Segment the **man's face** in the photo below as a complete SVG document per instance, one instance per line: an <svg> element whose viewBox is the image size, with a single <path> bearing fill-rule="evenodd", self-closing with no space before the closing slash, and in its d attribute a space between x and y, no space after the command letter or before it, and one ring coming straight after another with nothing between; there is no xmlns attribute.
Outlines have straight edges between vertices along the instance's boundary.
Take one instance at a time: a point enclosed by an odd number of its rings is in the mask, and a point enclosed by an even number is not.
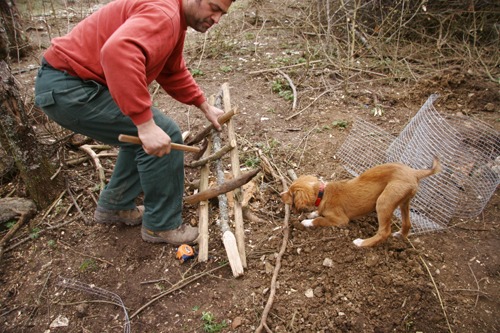
<svg viewBox="0 0 500 333"><path fill-rule="evenodd" d="M218 23L221 17L226 14L233 0L184 0L184 12L186 20L188 26L196 30L196 31L204 33L214 24Z"/></svg>

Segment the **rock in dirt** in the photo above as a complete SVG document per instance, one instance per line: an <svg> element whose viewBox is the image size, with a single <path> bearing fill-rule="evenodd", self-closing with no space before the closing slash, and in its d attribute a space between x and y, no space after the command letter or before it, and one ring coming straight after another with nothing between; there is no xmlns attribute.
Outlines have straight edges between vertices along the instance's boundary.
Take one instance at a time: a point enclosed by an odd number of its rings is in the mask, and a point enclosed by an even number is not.
<svg viewBox="0 0 500 333"><path fill-rule="evenodd" d="M13 197L6 198L0 198L0 223L4 223L8 221L13 220L18 218L20 214L26 213L32 216L36 211L36 207L35 203L31 200L23 198Z"/></svg>
<svg viewBox="0 0 500 333"><path fill-rule="evenodd" d="M307 289L305 293L305 296L308 298L312 298L314 297L314 293L313 289Z"/></svg>
<svg viewBox="0 0 500 333"><path fill-rule="evenodd" d="M487 103L484 108L485 111L490 112L494 112L495 110L495 106L494 104L490 102L491 103Z"/></svg>
<svg viewBox="0 0 500 333"><path fill-rule="evenodd" d="M231 324L231 328L234 329L235 329L241 326L243 322L243 321L242 317L235 317L232 322Z"/></svg>
<svg viewBox="0 0 500 333"><path fill-rule="evenodd" d="M333 267L333 263L332 259L328 258L325 258L323 262L323 266L328 267Z"/></svg>

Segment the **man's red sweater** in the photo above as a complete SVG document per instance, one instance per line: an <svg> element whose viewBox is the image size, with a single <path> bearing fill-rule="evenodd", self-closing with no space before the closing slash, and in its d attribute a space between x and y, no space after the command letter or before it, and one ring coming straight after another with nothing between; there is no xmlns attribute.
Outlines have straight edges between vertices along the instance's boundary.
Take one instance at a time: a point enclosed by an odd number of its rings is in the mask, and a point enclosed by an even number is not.
<svg viewBox="0 0 500 333"><path fill-rule="evenodd" d="M113 98L124 114L130 117L135 124L139 125L151 119L151 98L147 86L155 80L163 87L167 93L180 102L191 105L199 106L205 101L205 97L187 69L182 55L187 27L182 10L182 0L115 0L83 20L65 36L53 39L52 44L44 54L45 59L53 67L86 80L94 80L108 87Z"/></svg>

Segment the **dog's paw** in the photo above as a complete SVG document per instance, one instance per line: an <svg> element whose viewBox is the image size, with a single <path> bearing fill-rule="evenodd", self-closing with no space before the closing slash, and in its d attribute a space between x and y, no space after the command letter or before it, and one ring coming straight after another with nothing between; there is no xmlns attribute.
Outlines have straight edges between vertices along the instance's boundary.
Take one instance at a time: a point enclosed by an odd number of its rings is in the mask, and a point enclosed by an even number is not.
<svg viewBox="0 0 500 333"><path fill-rule="evenodd" d="M399 231L395 232L391 235L394 237L399 238L403 238L402 233Z"/></svg>
<svg viewBox="0 0 500 333"><path fill-rule="evenodd" d="M317 211L313 211L315 212L312 212L309 214L307 216L308 219L313 219L319 216L319 213Z"/></svg>
<svg viewBox="0 0 500 333"><path fill-rule="evenodd" d="M301 220L301 224L305 227L312 227L313 225L313 219L306 219L302 221Z"/></svg>
<svg viewBox="0 0 500 333"><path fill-rule="evenodd" d="M354 245L359 246L357 247L362 247L363 241L363 239L359 238L357 239L356 239L353 241Z"/></svg>

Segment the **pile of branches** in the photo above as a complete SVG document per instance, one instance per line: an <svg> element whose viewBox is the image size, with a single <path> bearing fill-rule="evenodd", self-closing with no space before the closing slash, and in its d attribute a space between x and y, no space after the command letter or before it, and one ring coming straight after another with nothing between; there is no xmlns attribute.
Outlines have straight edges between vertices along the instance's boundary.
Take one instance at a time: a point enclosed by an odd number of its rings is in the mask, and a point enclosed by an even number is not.
<svg viewBox="0 0 500 333"><path fill-rule="evenodd" d="M471 65L483 67L490 71L498 66L498 54L500 30L498 19L500 12L500 2L495 0L422 0L418 1L406 0L318 0L305 8L309 20L305 26L313 27L315 35L321 36L325 51L332 56L352 62L355 58L370 56L383 61L386 67L388 61L397 61L403 58L418 62L423 59L455 58L457 64L463 64L467 62Z"/></svg>
<svg viewBox="0 0 500 333"><path fill-rule="evenodd" d="M370 36L378 36L389 41L396 36L422 42L435 40L439 38L446 38L460 42L466 42L479 45L489 45L493 43L497 43L500 31L500 24L497 19L500 12L500 2L492 0L424 0L420 1L402 0L373 0L369 1L355 0L319 0L318 17L322 25L328 30L328 25L337 22L348 22L347 27L354 24L364 33ZM343 26L338 24L337 28Z"/></svg>

